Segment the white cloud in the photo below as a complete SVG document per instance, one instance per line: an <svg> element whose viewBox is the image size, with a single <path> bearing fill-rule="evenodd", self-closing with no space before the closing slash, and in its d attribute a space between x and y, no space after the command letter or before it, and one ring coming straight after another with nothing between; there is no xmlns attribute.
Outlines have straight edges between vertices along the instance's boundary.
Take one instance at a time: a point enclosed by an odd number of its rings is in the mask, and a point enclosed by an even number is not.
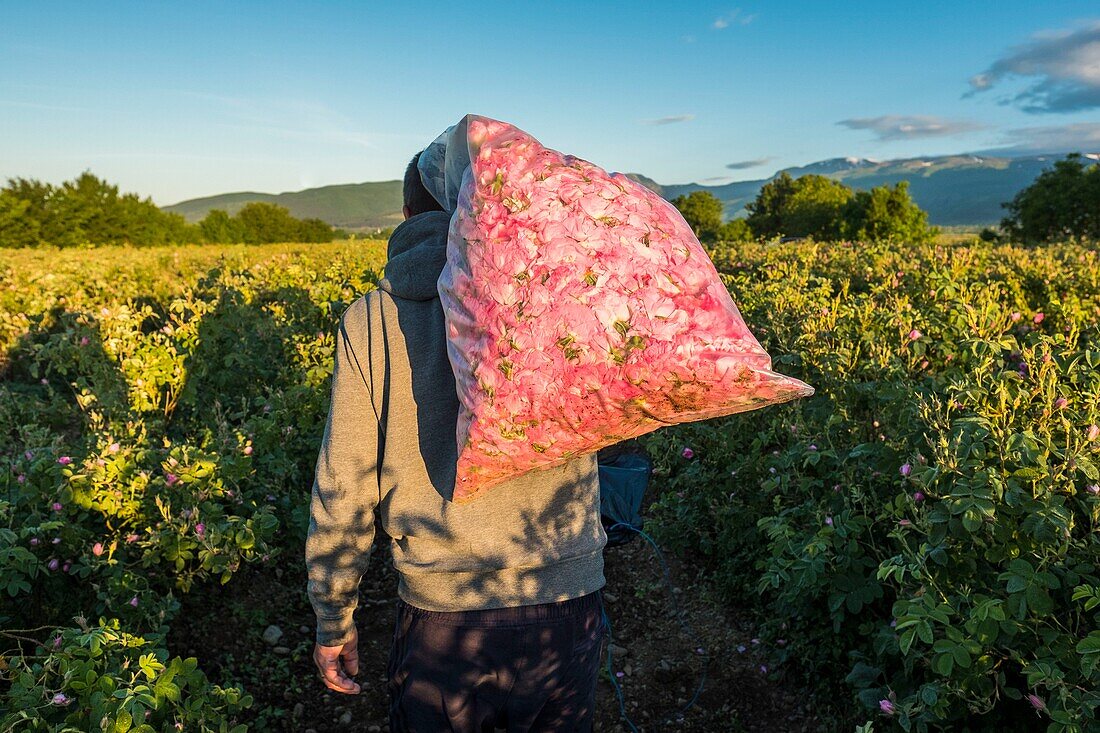
<svg viewBox="0 0 1100 733"><path fill-rule="evenodd" d="M1004 102L1018 104L1024 111L1035 113L1048 112L1071 112L1100 107L1100 19L1071 31L1056 31L1037 34L1029 43L1014 48L1006 55L996 61L987 70L970 78L971 91L963 96L971 96L995 87L1012 76L1033 80L1027 87Z"/></svg>
<svg viewBox="0 0 1100 733"><path fill-rule="evenodd" d="M712 22L711 28L717 30L722 30L733 25L737 25L744 26L749 24L756 18L756 14L745 14L739 7L734 10L719 17Z"/></svg>
<svg viewBox="0 0 1100 733"><path fill-rule="evenodd" d="M1100 152L1100 123L1076 123L1067 125L1047 126L1039 126L1011 129L1004 132L1001 146L983 152L990 154L1005 154L1018 155L1073 152L1090 153Z"/></svg>
<svg viewBox="0 0 1100 733"><path fill-rule="evenodd" d="M758 167L766 164L774 159L772 156L755 159L739 161L727 164L725 167L731 170L743 170Z"/></svg>
<svg viewBox="0 0 1100 733"><path fill-rule="evenodd" d="M839 121L837 124L854 130L870 130L882 141L951 136L963 134L986 128L986 125L963 120L951 119L926 115L887 115L870 118L852 118Z"/></svg>
<svg viewBox="0 0 1100 733"><path fill-rule="evenodd" d="M693 114L679 114L681 115L676 115L647 120L643 120L644 124L655 125L662 125L673 124L692 120L696 116Z"/></svg>

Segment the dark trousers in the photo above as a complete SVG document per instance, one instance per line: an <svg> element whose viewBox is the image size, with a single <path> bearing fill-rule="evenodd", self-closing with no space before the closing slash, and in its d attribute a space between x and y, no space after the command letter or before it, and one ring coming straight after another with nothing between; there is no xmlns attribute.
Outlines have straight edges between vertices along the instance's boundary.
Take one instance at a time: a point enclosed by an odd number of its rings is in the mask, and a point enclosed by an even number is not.
<svg viewBox="0 0 1100 733"><path fill-rule="evenodd" d="M607 633L600 590L584 596L555 603L481 610L453 612L426 611L398 600L396 624L387 668L391 733L491 733L499 728L511 733L539 733L592 732L596 686L601 658L601 642Z"/></svg>

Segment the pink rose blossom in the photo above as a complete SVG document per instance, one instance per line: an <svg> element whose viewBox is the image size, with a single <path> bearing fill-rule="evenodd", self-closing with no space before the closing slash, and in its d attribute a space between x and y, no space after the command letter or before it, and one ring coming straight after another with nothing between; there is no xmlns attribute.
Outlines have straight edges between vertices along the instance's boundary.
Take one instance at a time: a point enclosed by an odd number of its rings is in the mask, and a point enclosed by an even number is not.
<svg viewBox="0 0 1100 733"><path fill-rule="evenodd" d="M66 561L63 566L62 568L63 572L67 572L69 571L71 566L71 562L70 561Z"/></svg>
<svg viewBox="0 0 1100 733"><path fill-rule="evenodd" d="M19 473L21 474L18 474L16 479L19 484L25 483L26 479L26 478L25 474Z"/></svg>
<svg viewBox="0 0 1100 733"><path fill-rule="evenodd" d="M1054 401L1054 405L1055 409L1061 409L1067 406L1068 400L1063 397L1059 397Z"/></svg>
<svg viewBox="0 0 1100 733"><path fill-rule="evenodd" d="M26 450L24 454L25 459L29 461L33 459L34 455L33 451L27 450Z"/></svg>
<svg viewBox="0 0 1100 733"><path fill-rule="evenodd" d="M911 472L911 465L907 462L900 467L899 471L902 476L909 476Z"/></svg>
<svg viewBox="0 0 1100 733"><path fill-rule="evenodd" d="M102 556L104 549L102 542L97 542L92 546L92 551L95 556Z"/></svg>
<svg viewBox="0 0 1100 733"><path fill-rule="evenodd" d="M253 447L250 445L246 445L243 449L242 451L244 455L251 455L253 451Z"/></svg>
<svg viewBox="0 0 1100 733"><path fill-rule="evenodd" d="M137 533L127 535L126 540L127 543L131 543L136 541L140 538Z"/></svg>
<svg viewBox="0 0 1100 733"><path fill-rule="evenodd" d="M53 512L59 512L63 510L63 505L59 502L54 502L50 505Z"/></svg>
<svg viewBox="0 0 1100 733"><path fill-rule="evenodd" d="M1010 315L1010 319L1014 322L1018 321L1022 318L1022 314L1019 312L1012 312Z"/></svg>
<svg viewBox="0 0 1100 733"><path fill-rule="evenodd" d="M923 501L925 497L923 493L919 491L913 493L913 500L918 503Z"/></svg>
<svg viewBox="0 0 1100 733"><path fill-rule="evenodd" d="M1086 440L1091 441L1095 441L1100 435L1100 427L1095 424L1091 424L1086 433Z"/></svg>
<svg viewBox="0 0 1100 733"><path fill-rule="evenodd" d="M120 444L118 442L114 442L108 446L108 452L112 454L119 452L120 448Z"/></svg>
<svg viewBox="0 0 1100 733"><path fill-rule="evenodd" d="M39 545L40 541L38 537L34 537L30 538L29 543L31 546L35 546Z"/></svg>
<svg viewBox="0 0 1100 733"><path fill-rule="evenodd" d="M1029 693L1026 698L1035 710L1041 711L1046 708L1045 702L1040 698L1037 695Z"/></svg>
<svg viewBox="0 0 1100 733"><path fill-rule="evenodd" d="M830 516L826 516L824 521L826 525L831 526L832 526L833 522L833 518Z"/></svg>
<svg viewBox="0 0 1100 733"><path fill-rule="evenodd" d="M82 336L79 341L79 345L83 347L83 346L87 346L90 342L88 337L86 336Z"/></svg>
<svg viewBox="0 0 1100 733"><path fill-rule="evenodd" d="M129 601L129 605L136 608L139 604L139 601L137 596L136 595Z"/></svg>
<svg viewBox="0 0 1100 733"><path fill-rule="evenodd" d="M172 473L168 473L165 477L166 485L170 486L174 485L178 480L178 477Z"/></svg>
<svg viewBox="0 0 1100 733"><path fill-rule="evenodd" d="M1039 324L1044 320L1045 316L1043 312L1037 312L1032 319L1035 324Z"/></svg>
<svg viewBox="0 0 1100 733"><path fill-rule="evenodd" d="M900 519L902 520L898 520L897 524L900 526L905 527L910 526L911 524L910 520L906 519Z"/></svg>
<svg viewBox="0 0 1100 733"><path fill-rule="evenodd" d="M682 457L686 459L691 459L694 455L694 451L689 447L685 447L682 452Z"/></svg>
<svg viewBox="0 0 1100 733"><path fill-rule="evenodd" d="M50 560L47 564L48 569L51 571L55 571L59 569L60 565L59 560L55 558Z"/></svg>
<svg viewBox="0 0 1100 733"><path fill-rule="evenodd" d="M1100 485L1096 484L1091 484L1086 487L1086 491L1090 494L1095 496L1100 494Z"/></svg>
<svg viewBox="0 0 1100 733"><path fill-rule="evenodd" d="M914 328L909 332L908 337L911 340L917 340L921 338L923 334L919 330Z"/></svg>
<svg viewBox="0 0 1100 733"><path fill-rule="evenodd" d="M887 715L893 715L896 710L894 703L888 699L880 699L879 704L880 710Z"/></svg>
<svg viewBox="0 0 1100 733"><path fill-rule="evenodd" d="M69 456L62 456L56 461L62 465L68 465L72 463L72 458Z"/></svg>
<svg viewBox="0 0 1100 733"><path fill-rule="evenodd" d="M70 703L71 699L66 696L63 692L57 692L51 699L51 703L55 705L66 705Z"/></svg>
<svg viewBox="0 0 1100 733"><path fill-rule="evenodd" d="M199 522L195 526L195 532L200 538L204 537L205 527L204 523Z"/></svg>
<svg viewBox="0 0 1100 733"><path fill-rule="evenodd" d="M61 542L61 538L59 537L55 537L51 540L51 544L57 545Z"/></svg>

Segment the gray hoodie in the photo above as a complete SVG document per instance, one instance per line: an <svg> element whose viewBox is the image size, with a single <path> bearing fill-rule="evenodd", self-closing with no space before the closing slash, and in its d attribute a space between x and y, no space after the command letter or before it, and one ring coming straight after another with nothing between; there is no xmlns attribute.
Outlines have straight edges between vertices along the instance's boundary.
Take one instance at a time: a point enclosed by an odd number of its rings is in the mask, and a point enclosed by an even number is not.
<svg viewBox="0 0 1100 733"><path fill-rule="evenodd" d="M305 550L309 597L318 618L317 641L325 647L346 643L354 624L352 615L358 601L358 584L367 567L375 533L374 512L392 541L393 563L399 575L398 596L413 606L434 611L473 610L554 602L585 595L604 586L603 551L607 538L599 518L598 473L594 454L517 477L462 505L451 502L457 458L456 425L459 405L453 372L447 354L444 317L436 285L446 259L448 213L428 212L411 217L396 228L388 243L388 261L379 287L355 301L342 316L336 343L330 409L317 464Z"/></svg>

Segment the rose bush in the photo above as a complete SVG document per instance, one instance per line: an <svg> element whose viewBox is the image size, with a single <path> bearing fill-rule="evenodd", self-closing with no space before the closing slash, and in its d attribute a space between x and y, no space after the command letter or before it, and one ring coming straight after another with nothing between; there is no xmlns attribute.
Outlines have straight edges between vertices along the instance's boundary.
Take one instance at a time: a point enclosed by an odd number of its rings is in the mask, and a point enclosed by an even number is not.
<svg viewBox="0 0 1100 733"><path fill-rule="evenodd" d="M248 564L278 562L284 549L300 547L307 526L309 486L326 408L334 329L344 307L377 281L381 249L374 245L323 245L302 253L286 247L151 250L138 259L126 248L100 248L94 265L42 251L15 252L0 268L0 675L3 730L245 730L239 720L252 698L238 689L210 684L193 659L172 658L163 644L186 592L213 592Z"/></svg>
<svg viewBox="0 0 1100 733"><path fill-rule="evenodd" d="M652 527L665 542L704 557L726 599L758 608L777 675L815 685L849 723L860 722L844 701L850 694L873 719L874 730L1017 730L1088 731L1096 722L1100 633L1100 501L1097 486L1100 422L1100 262L1095 251L1070 244L1036 252L1006 246L896 247L802 244L786 247L729 245L719 263L766 347L785 354L781 368L818 386L816 397L776 409L662 431L649 438L665 482ZM694 452L690 462L680 455L685 444Z"/></svg>

